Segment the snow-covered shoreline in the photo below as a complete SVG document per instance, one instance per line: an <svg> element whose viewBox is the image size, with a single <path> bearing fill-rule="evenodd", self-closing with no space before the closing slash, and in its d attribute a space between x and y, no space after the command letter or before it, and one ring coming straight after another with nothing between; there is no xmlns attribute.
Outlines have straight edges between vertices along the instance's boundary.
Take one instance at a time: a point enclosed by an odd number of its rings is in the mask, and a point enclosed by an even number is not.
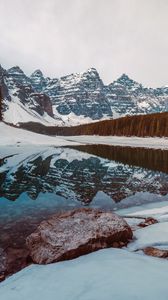
<svg viewBox="0 0 168 300"><path fill-rule="evenodd" d="M98 144L118 146L141 147L146 148L159 149L163 149L168 150L168 138L152 138L148 137L144 138L136 137L130 137L108 136L51 136L39 134L19 128L15 128L4 123L0 121L0 146L11 145L20 144L18 143L24 144L37 145L60 146L68 146L84 144Z"/></svg>
<svg viewBox="0 0 168 300"><path fill-rule="evenodd" d="M27 144L31 145L35 145L62 146L73 145L77 145L80 143L68 141L67 140L61 137L54 137L41 134L39 134L29 131L23 129L15 128L6 124L2 122L0 122L0 146L14 145L18 144L27 145Z"/></svg>
<svg viewBox="0 0 168 300"><path fill-rule="evenodd" d="M142 251L138 252L133 252L148 246L158 246L160 244L167 249L167 225L168 210L167 201L160 203L153 203L121 210L117 211L120 215L134 216L135 218L131 219L132 225L136 224L136 220L136 216L154 216L159 222L155 224L141 229L134 230L134 238L127 248L123 249L118 249L112 248L100 250L69 261L65 261L46 265L31 265L8 278L0 284L0 290L1 300L20 300L24 299L41 300L58 298L60 300L88 300L103 300L116 299L121 300L125 299L162 300L167 300L168 287L167 283L168 279L168 260L144 255Z"/></svg>
<svg viewBox="0 0 168 300"><path fill-rule="evenodd" d="M148 148L157 149L163 149L167 150L168 148L168 138L150 137L140 138L142 137L137 137L113 136L92 136L88 135L86 136L72 136L64 137L67 141L76 142L86 144L99 144L115 146L124 146Z"/></svg>
<svg viewBox="0 0 168 300"><path fill-rule="evenodd" d="M32 265L17 273L0 284L0 290L1 300L47 300L57 299L62 300L108 300L112 299L119 300L132 300L136 299L151 300L167 300L168 288L167 282L168 280L168 262L164 260L144 256L119 249L104 249L78 258L73 260L46 265Z"/></svg>

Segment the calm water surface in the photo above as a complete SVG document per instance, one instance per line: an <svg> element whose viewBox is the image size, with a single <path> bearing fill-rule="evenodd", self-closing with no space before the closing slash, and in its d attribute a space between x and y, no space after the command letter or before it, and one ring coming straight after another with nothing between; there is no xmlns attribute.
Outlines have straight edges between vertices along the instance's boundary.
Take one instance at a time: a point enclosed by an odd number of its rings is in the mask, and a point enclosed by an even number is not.
<svg viewBox="0 0 168 300"><path fill-rule="evenodd" d="M0 147L0 249L8 246L19 247L24 244L26 236L35 230L40 221L59 211L63 211L77 207L88 206L114 210L125 207L133 206L156 201L168 200L168 151L148 149L99 145L91 145L66 148L23 146L19 145L15 146Z"/></svg>

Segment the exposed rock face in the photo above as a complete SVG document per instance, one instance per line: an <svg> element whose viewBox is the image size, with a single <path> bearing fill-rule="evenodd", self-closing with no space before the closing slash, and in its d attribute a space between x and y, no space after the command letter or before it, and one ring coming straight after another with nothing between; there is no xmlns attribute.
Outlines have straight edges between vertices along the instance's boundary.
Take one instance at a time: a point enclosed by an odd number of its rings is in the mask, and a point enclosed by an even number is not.
<svg viewBox="0 0 168 300"><path fill-rule="evenodd" d="M94 120L100 119L104 116L112 117L112 113L111 108L106 97L103 83L98 73L93 67L86 72L78 74L73 74L62 77L57 81L49 80L45 88L44 92L51 97L53 104L59 113L63 115L67 115L72 112L78 116L83 115L86 117L89 117Z"/></svg>
<svg viewBox="0 0 168 300"><path fill-rule="evenodd" d="M3 69L1 65L0 66L0 119L2 119L2 115L3 111L8 109L8 104L11 100L11 97L10 97L8 89L5 83L5 80L4 79L7 74L6 70Z"/></svg>
<svg viewBox="0 0 168 300"><path fill-rule="evenodd" d="M64 260L71 259L103 248L112 247L115 242L123 242L123 245L127 243L132 237L132 233L131 229L124 219L110 212L99 211L94 209L83 208L81 209L77 209L63 214L55 215L47 221L43 221L34 233L29 236L26 241L27 246L30 252L31 257L35 263L44 264Z"/></svg>
<svg viewBox="0 0 168 300"><path fill-rule="evenodd" d="M143 248L143 252L147 255L156 257L161 258L168 258L168 250L164 250L152 247L148 247L144 249Z"/></svg>
<svg viewBox="0 0 168 300"><path fill-rule="evenodd" d="M3 102L5 106L4 111L9 111L9 115L12 115L14 107L15 107L15 111L14 115L22 114L22 122L28 122L27 116L30 116L30 121L32 117L43 116L46 112L49 116L53 116L52 104L50 98L46 94L42 93L38 93L32 84L31 79L25 75L23 71L17 66L6 71L4 70L1 81L3 82L2 87L2 92ZM5 121L9 122L8 117L12 121L10 116L6 117L6 113L4 116ZM16 124L14 119L12 123ZM15 106L12 106L11 106L14 102Z"/></svg>
<svg viewBox="0 0 168 300"><path fill-rule="evenodd" d="M42 94L40 94L36 93L32 94L32 97L37 104L36 106L36 110L42 117L45 111L49 116L53 117L54 116L53 114L52 105L50 99L47 95L40 93Z"/></svg>
<svg viewBox="0 0 168 300"><path fill-rule="evenodd" d="M46 85L46 81L41 70L37 70L35 71L34 71L30 77L30 79L32 86L36 92L40 92L38 93L42 92L42 91Z"/></svg>
<svg viewBox="0 0 168 300"><path fill-rule="evenodd" d="M130 115L148 113L152 113L164 111L167 111L168 107L168 92L166 86L165 88L155 89L143 87L142 85L135 81L131 79L124 73L122 76L112 83L107 87L107 96L111 106L113 113L114 111L118 115Z"/></svg>
<svg viewBox="0 0 168 300"><path fill-rule="evenodd" d="M138 226L141 227L146 227L150 225L158 223L159 222L155 219L151 217L146 218L143 222L140 222Z"/></svg>
<svg viewBox="0 0 168 300"><path fill-rule="evenodd" d="M24 107L30 116L32 112L38 113L35 116L37 120L33 120L34 122L38 122L38 116L44 116L45 112L54 119L47 121L52 125L79 125L82 118L82 123L87 123L93 120L99 120L103 118L115 118L127 115L141 114L146 113L163 112L168 110L168 87L163 87L155 89L143 87L142 85L131 79L125 74L110 84L106 86L101 79L96 69L90 68L85 72L72 74L59 78L46 78L40 70L37 70L29 77L17 66L7 70L3 70L3 79L2 92L5 104L4 105L5 110L10 110L10 101L17 103L23 111ZM41 97L48 97L46 106L43 100L42 105L39 109L41 101ZM20 122L27 122L32 120L32 118L27 119L21 118ZM11 124L15 121L11 119ZM0 78L1 74L1 67L0 72ZM18 113L21 115L24 113Z"/></svg>

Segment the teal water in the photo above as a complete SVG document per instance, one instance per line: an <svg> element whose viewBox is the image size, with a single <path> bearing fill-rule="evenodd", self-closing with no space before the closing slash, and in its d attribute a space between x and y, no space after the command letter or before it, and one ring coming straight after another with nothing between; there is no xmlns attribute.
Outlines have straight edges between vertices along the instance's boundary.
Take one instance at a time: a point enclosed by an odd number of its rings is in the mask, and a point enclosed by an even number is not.
<svg viewBox="0 0 168 300"><path fill-rule="evenodd" d="M12 147L0 148L0 243L0 247L4 248L10 246L20 247L25 243L25 239L37 226L41 221L58 212L83 206L88 206L114 210L119 208L137 205L148 202L167 200L168 190L168 151L138 149L97 145L91 145L72 148L59 148L47 147L43 148L35 147Z"/></svg>

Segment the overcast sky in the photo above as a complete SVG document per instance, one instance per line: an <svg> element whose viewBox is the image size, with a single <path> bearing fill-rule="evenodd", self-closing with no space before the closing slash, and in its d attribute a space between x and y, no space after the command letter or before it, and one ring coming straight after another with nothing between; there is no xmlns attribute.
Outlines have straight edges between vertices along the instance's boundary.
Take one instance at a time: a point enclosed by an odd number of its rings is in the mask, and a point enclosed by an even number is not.
<svg viewBox="0 0 168 300"><path fill-rule="evenodd" d="M81 72L91 67L95 67L105 83L109 83L118 77L123 73L127 73L130 77L148 86L157 86L168 85L168 0L0 0L0 63L3 67L8 68L15 65L19 65L25 72L26 74L30 74L35 69L41 69L45 75L53 77L59 77L70 73Z"/></svg>

